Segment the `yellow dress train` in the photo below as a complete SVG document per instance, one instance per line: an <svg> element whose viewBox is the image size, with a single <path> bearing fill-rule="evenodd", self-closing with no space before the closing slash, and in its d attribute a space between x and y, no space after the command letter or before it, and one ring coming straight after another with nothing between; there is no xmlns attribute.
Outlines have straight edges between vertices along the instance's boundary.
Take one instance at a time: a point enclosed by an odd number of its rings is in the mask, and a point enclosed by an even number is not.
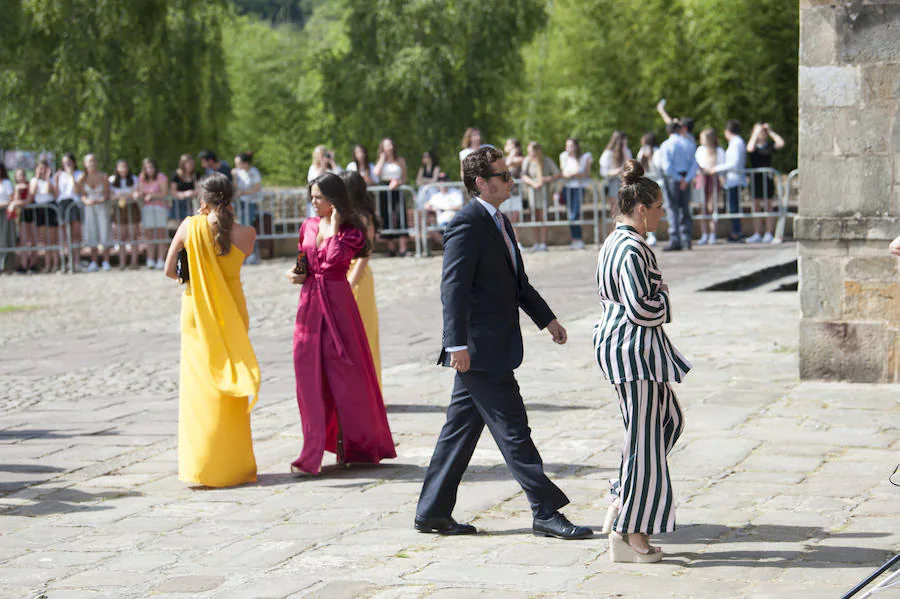
<svg viewBox="0 0 900 599"><path fill-rule="evenodd" d="M260 379L259 366L248 335L249 318L240 279L240 268L246 256L233 245L227 256L217 256L212 232L205 216L190 216L186 243L190 277L182 300L181 329L182 333L179 408L179 477L182 481L212 487L225 487L256 481L257 468L252 445L250 411L258 396Z"/></svg>
<svg viewBox="0 0 900 599"><path fill-rule="evenodd" d="M375 294L374 279L370 268L367 263L358 284L351 288L359 310L367 337L375 368L380 388L382 385L382 381L379 334L379 322ZM348 274L353 272L358 259L354 259L351 263Z"/></svg>

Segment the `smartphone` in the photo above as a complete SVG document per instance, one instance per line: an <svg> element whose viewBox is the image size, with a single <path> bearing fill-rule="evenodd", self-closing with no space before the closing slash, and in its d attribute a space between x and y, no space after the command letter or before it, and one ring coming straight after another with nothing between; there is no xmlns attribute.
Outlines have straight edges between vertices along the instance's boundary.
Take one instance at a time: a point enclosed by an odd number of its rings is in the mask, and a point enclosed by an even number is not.
<svg viewBox="0 0 900 599"><path fill-rule="evenodd" d="M294 270L294 273L300 275L307 274L307 267L308 263L307 260L306 252L302 251L298 251L297 259Z"/></svg>

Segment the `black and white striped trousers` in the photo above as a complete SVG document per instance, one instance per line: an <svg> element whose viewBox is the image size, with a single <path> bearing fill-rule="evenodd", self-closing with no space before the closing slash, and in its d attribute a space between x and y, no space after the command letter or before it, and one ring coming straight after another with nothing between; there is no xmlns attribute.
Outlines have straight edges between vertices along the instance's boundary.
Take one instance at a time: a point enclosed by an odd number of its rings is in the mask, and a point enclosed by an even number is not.
<svg viewBox="0 0 900 599"><path fill-rule="evenodd" d="M613 529L621 533L644 533L649 535L675 531L674 500L666 457L683 431L683 414L670 384L666 382L638 380L616 384L625 431L618 484L613 483L613 491L621 498L621 508Z"/></svg>

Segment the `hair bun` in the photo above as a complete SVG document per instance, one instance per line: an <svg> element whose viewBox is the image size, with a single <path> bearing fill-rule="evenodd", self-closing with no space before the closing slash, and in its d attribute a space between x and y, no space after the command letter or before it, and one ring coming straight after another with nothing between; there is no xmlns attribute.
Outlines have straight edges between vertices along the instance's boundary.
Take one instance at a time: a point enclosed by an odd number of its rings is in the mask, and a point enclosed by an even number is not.
<svg viewBox="0 0 900 599"><path fill-rule="evenodd" d="M625 185L632 185L638 182L644 175L644 169L638 160L630 159L624 163L622 170L622 180Z"/></svg>

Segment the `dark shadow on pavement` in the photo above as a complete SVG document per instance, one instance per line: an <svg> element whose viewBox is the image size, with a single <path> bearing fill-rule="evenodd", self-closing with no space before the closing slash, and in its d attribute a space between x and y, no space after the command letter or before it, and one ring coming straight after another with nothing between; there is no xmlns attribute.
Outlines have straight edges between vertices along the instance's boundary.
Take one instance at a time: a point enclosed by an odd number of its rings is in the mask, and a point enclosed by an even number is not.
<svg viewBox="0 0 900 599"><path fill-rule="evenodd" d="M0 511L0 517L7 515L37 517L67 513L101 511L113 509L112 503L117 499L143 496L143 493L131 491L103 491L95 493L91 493L71 488L48 489L39 497L32 499L32 503Z"/></svg>
<svg viewBox="0 0 900 599"><path fill-rule="evenodd" d="M406 404L389 404L385 406L388 413L445 413L447 405ZM574 410L588 410L594 408L590 406L574 405L562 405L537 402L526 402L526 409L530 412L534 411L539 412L562 412Z"/></svg>
<svg viewBox="0 0 900 599"><path fill-rule="evenodd" d="M378 481L420 482L424 481L425 467L417 465L389 462L379 464L353 464L348 468L343 468L336 465L323 466L319 475L296 475L288 472L259 474L256 486L273 486L302 483L311 480L332 479L341 480L368 479L368 482L352 485L356 487ZM604 468L580 464L551 463L544 463L545 472L553 479L562 479L589 476L603 477L613 475L617 472L617 468ZM483 481L512 480L512 476L504 463L489 465L471 465L463 478L463 483L475 483Z"/></svg>

